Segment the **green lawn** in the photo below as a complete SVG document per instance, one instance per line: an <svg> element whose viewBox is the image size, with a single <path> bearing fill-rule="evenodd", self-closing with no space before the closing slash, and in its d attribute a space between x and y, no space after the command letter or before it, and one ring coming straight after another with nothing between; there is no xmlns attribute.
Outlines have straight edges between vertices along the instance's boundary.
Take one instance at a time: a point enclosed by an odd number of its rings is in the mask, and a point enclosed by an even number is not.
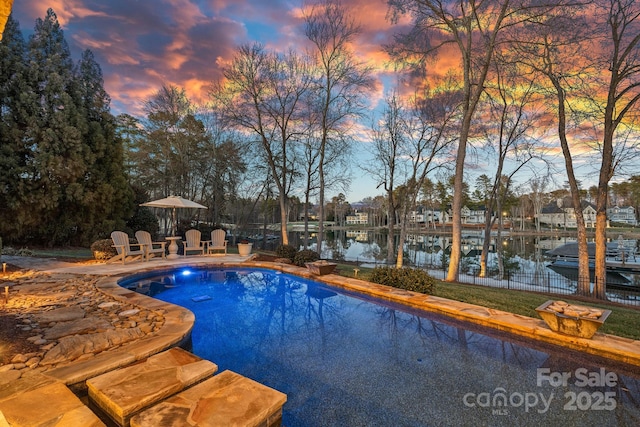
<svg viewBox="0 0 640 427"><path fill-rule="evenodd" d="M80 260L83 259L93 259L93 254L89 248L53 248L51 249L31 249L34 256L41 257L66 258L71 258Z"/></svg>
<svg viewBox="0 0 640 427"><path fill-rule="evenodd" d="M601 332L634 339L640 339L640 309L602 302L579 300L567 295L546 295L529 292L494 288L474 285L444 282L439 282L436 288L435 295L441 297L474 304L535 318L540 318L534 309L549 299L563 300L581 305L611 310L611 314L599 330Z"/></svg>
<svg viewBox="0 0 640 427"><path fill-rule="evenodd" d="M640 308L635 308L604 302L579 300L567 295L546 295L530 292L512 290L458 283L453 283L438 281L434 295L441 297L509 312L534 318L540 318L534 309L549 299L563 300L581 305L596 307L611 310L612 314L608 318L599 331L605 333L633 339L640 339ZM355 277L354 266L346 264L338 264L338 274L348 277ZM356 267L359 269L357 277L364 280L368 278L372 269L368 268Z"/></svg>

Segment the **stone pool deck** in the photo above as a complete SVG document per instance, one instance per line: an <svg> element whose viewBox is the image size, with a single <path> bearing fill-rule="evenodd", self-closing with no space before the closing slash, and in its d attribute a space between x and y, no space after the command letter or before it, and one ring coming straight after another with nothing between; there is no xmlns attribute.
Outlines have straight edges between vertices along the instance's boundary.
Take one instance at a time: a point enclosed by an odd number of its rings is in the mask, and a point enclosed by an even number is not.
<svg viewBox="0 0 640 427"><path fill-rule="evenodd" d="M162 302L118 286L116 280L129 274L170 267L207 265L264 267L315 279L341 288L446 316L460 321L469 322L551 345L556 345L629 365L640 366L640 341L632 340L598 333L591 339L576 338L553 332L540 320L468 304L387 287L336 275L312 276L308 270L285 264L252 261L235 255L206 257L187 257L172 261L156 260L126 264L74 264L45 259L3 256L3 261L31 270L47 273L54 277L63 276L91 277L98 293L116 303L161 314L163 321L158 328L108 350L92 352L80 357L75 353L67 360L61 360L45 369L38 369L35 362L33 372L24 367L19 372L11 367L0 366L0 426L35 425L103 425L82 396L86 389L88 380L145 360L152 356L182 344L188 339L194 320L193 314L186 309ZM102 337L86 337L76 347L91 347ZM11 290L10 298L19 298L30 290L28 285L21 285L18 291ZM244 422L237 425L253 425L247 416ZM222 381L232 385L238 384L235 379ZM172 398L168 398L166 408L172 408ZM56 405L49 404L54 398Z"/></svg>

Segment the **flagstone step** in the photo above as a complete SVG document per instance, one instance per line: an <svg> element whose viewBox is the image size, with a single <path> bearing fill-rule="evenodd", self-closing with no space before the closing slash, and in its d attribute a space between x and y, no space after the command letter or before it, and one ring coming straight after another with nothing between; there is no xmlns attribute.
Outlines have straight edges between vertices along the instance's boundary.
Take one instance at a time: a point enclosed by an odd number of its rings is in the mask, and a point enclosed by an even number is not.
<svg viewBox="0 0 640 427"><path fill-rule="evenodd" d="M65 384L40 374L36 374L0 386L0 426L22 427L43 426L59 427L68 426L99 427L105 425L96 414L89 409Z"/></svg>
<svg viewBox="0 0 640 427"><path fill-rule="evenodd" d="M285 394L249 379L231 371L227 370L185 390L168 399L149 408L132 417L130 423L131 427L182 426L190 426L207 427L211 426L276 427L281 425L282 415L282 408L287 399Z"/></svg>
<svg viewBox="0 0 640 427"><path fill-rule="evenodd" d="M202 359L180 348L173 348L150 357L143 362L111 371L86 381L90 405L100 410L120 426L128 426L131 417L146 408L176 393L213 375L218 368L215 364L207 360Z"/></svg>

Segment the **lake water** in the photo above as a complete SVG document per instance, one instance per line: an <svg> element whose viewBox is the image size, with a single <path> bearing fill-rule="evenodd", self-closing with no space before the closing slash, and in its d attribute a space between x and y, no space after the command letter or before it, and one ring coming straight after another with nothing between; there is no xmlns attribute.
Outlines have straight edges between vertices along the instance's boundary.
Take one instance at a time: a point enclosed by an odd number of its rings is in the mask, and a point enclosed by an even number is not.
<svg viewBox="0 0 640 427"><path fill-rule="evenodd" d="M325 232L322 257L367 263L381 263L386 260L387 232L368 230L352 230L336 229ZM501 241L497 242L494 236L490 243L490 252L495 253L497 247L501 248L509 256L517 256L524 259L534 260L542 257L546 251L557 247L569 242L574 242L575 238L567 237L535 236L503 236ZM451 236L434 232L427 233L423 231L419 233L408 233L405 245L405 251L409 256L409 261L423 263L427 260L433 259L436 264L443 251L450 252ZM483 240L481 232L477 231L464 231L462 238L462 254L468 258L475 258L479 256ZM304 233L296 231L289 233L290 244L301 249L304 245ZM274 249L279 243L277 236L271 235L271 239L264 244L267 249ZM259 238L260 234L256 230L253 234L256 247L263 247L263 241ZM306 245L315 250L317 245L314 233ZM627 241L630 246L636 242ZM397 233L393 238L398 239Z"/></svg>

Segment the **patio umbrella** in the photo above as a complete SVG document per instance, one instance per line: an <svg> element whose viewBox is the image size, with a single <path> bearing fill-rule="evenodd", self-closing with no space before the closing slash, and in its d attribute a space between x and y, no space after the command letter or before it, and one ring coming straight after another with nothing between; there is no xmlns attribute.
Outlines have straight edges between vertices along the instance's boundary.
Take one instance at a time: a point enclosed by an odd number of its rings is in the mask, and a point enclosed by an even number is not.
<svg viewBox="0 0 640 427"><path fill-rule="evenodd" d="M173 225L172 232L174 237L177 223L176 218L176 208L190 208L207 209L207 207L200 204L184 198L179 196L170 196L165 198L141 204L140 206L152 207L165 208L171 208L172 210Z"/></svg>

